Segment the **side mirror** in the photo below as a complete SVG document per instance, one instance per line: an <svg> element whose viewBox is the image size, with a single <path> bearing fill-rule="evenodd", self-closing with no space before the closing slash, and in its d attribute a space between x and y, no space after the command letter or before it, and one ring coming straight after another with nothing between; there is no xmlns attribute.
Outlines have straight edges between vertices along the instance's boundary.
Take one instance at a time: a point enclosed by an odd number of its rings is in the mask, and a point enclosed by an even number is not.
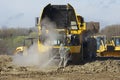
<svg viewBox="0 0 120 80"><path fill-rule="evenodd" d="M35 19L35 26L37 27L39 24L40 19L41 18L37 17Z"/></svg>

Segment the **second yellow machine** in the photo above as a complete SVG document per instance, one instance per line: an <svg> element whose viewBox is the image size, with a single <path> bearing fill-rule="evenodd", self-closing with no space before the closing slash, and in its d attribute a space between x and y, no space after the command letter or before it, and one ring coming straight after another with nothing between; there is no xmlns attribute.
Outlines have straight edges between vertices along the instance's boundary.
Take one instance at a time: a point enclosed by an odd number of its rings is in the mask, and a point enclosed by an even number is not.
<svg viewBox="0 0 120 80"><path fill-rule="evenodd" d="M97 55L101 57L120 57L120 36L110 36L112 37L108 40L105 35L97 35L93 37L96 39L97 43Z"/></svg>

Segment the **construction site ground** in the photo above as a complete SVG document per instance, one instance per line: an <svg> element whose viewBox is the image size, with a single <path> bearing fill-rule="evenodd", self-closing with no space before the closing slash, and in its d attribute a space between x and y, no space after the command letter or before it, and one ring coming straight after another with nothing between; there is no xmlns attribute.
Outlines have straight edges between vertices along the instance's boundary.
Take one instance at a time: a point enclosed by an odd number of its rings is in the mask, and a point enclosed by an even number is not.
<svg viewBox="0 0 120 80"><path fill-rule="evenodd" d="M120 59L118 58L98 58L94 61L83 63L85 64L77 65L70 65L64 68L58 69L58 67L57 66L53 66L44 68L40 68L39 66L19 66L12 63L12 57L7 55L0 55L0 80L120 80Z"/></svg>

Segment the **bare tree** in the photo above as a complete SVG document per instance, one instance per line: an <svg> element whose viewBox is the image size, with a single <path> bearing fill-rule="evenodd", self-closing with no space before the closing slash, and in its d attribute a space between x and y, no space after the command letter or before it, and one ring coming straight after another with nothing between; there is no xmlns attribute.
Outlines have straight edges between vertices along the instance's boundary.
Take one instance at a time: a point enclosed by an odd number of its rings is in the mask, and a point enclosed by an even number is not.
<svg viewBox="0 0 120 80"><path fill-rule="evenodd" d="M106 26L105 28L101 30L101 33L106 35L108 39L109 38L112 36L120 36L120 25L109 25L111 26Z"/></svg>

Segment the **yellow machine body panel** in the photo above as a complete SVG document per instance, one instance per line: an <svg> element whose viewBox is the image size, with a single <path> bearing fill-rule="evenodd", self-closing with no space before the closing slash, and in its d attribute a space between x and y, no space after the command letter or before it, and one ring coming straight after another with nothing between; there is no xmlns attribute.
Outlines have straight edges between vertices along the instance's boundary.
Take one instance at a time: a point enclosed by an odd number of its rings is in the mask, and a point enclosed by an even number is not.
<svg viewBox="0 0 120 80"><path fill-rule="evenodd" d="M26 46L20 46L18 47L17 47L14 53L15 55L18 54L27 55L27 52L24 52L28 49L27 48Z"/></svg>
<svg viewBox="0 0 120 80"><path fill-rule="evenodd" d="M19 46L21 47L17 47L15 51L15 54L20 51L22 52L22 50L23 52L25 47L23 46Z"/></svg>
<svg viewBox="0 0 120 80"><path fill-rule="evenodd" d="M70 46L70 50L72 54L76 53L80 53L81 46Z"/></svg>
<svg viewBox="0 0 120 80"><path fill-rule="evenodd" d="M115 46L115 51L120 51L120 46Z"/></svg>
<svg viewBox="0 0 120 80"><path fill-rule="evenodd" d="M96 36L92 36L97 40L97 53L100 53L105 51L106 49L106 36L104 35L94 35Z"/></svg>
<svg viewBox="0 0 120 80"><path fill-rule="evenodd" d="M100 53L105 51L106 50L105 46L101 45L100 46L100 47L97 51L97 53Z"/></svg>
<svg viewBox="0 0 120 80"><path fill-rule="evenodd" d="M54 46L46 45L46 46L42 44L38 41L38 49L40 53L45 53L45 52L50 50L53 49L59 49L61 47L59 46ZM71 55L72 54L76 53L80 53L81 45L77 46L64 46L64 48L69 48L70 50Z"/></svg>
<svg viewBox="0 0 120 80"><path fill-rule="evenodd" d="M120 36L112 36L112 40L113 44L115 47L115 51L120 51Z"/></svg>

